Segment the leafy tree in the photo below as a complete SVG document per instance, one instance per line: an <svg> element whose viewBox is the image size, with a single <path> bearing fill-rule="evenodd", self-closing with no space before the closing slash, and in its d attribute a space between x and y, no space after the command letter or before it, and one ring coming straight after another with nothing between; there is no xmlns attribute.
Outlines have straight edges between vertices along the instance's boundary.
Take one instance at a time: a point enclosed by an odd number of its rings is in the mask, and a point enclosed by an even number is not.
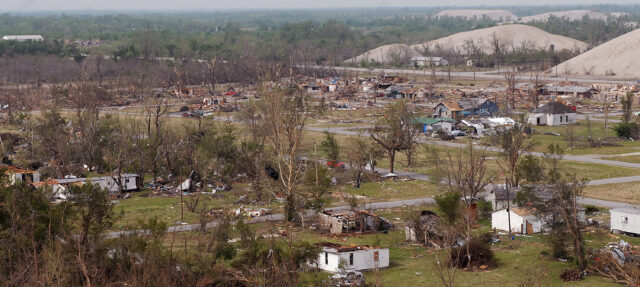
<svg viewBox="0 0 640 287"><path fill-rule="evenodd" d="M316 167L311 168L306 171L304 181L309 190L309 195L306 201L306 207L312 209L316 211L320 211L323 209L325 202L324 196L328 191L330 187L332 178L331 171L327 168L323 166L318 166L316 171Z"/></svg>
<svg viewBox="0 0 640 287"><path fill-rule="evenodd" d="M454 192L450 191L434 197L439 211L442 212L443 216L447 222L451 224L455 223L460 216L461 200L461 196L459 192Z"/></svg>
<svg viewBox="0 0 640 287"><path fill-rule="evenodd" d="M79 219L80 237L80 241L83 246L88 246L89 240L95 241L100 239L98 237L111 227L115 219L115 216L109 195L109 191L100 187L100 186L87 183L79 186L75 185L69 186L69 194L73 201L75 207L75 211Z"/></svg>
<svg viewBox="0 0 640 287"><path fill-rule="evenodd" d="M517 171L518 175L517 175L519 179L524 180L525 183L534 184L539 182L544 179L544 168L541 161L537 158L531 155L525 155L523 159L518 163Z"/></svg>
<svg viewBox="0 0 640 287"><path fill-rule="evenodd" d="M325 136L321 143L319 147L321 152L326 156L328 160L333 162L337 162L339 159L340 150L339 145L333 134L325 131Z"/></svg>
<svg viewBox="0 0 640 287"><path fill-rule="evenodd" d="M622 108L623 112L622 117L623 123L629 123L631 119L633 111L633 95L631 91L628 91L626 95L621 101Z"/></svg>

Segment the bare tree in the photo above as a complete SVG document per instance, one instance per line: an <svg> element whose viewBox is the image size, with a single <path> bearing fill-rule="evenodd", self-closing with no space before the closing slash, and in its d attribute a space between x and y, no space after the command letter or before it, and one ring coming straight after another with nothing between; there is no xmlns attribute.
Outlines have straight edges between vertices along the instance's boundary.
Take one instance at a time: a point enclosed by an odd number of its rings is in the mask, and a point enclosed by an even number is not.
<svg viewBox="0 0 640 287"><path fill-rule="evenodd" d="M377 144L359 135L358 137L352 138L347 146L347 155L351 168L355 168L357 172L356 179L355 178L356 183L355 187L360 189L363 173L368 165L373 172L375 166L375 162L380 156L382 152Z"/></svg>
<svg viewBox="0 0 640 287"><path fill-rule="evenodd" d="M131 148L129 139L130 135L120 119L116 118L113 122L113 126L111 134L107 135L109 139L104 158L109 168L111 176L118 186L119 192L123 193L123 186L122 177L125 167L128 167L128 163L130 159Z"/></svg>
<svg viewBox="0 0 640 287"><path fill-rule="evenodd" d="M507 183L511 187L518 187L520 181L518 169L518 165L520 161L521 156L532 148L535 145L527 137L524 130L524 125L520 124L516 124L512 127L496 128L493 141L503 150L499 153L501 159L498 164L507 178Z"/></svg>
<svg viewBox="0 0 640 287"><path fill-rule="evenodd" d="M163 136L164 132L163 118L168 110L168 105L167 101L163 99L153 98L152 102L151 102L145 106L145 113L146 117L145 121L146 125L146 136L149 142L147 152L151 166L151 171L153 175L152 181L155 182L158 175L159 169L158 163L160 159L158 150L163 146L165 139Z"/></svg>
<svg viewBox="0 0 640 287"><path fill-rule="evenodd" d="M264 99L265 132L275 154L281 188L281 196L285 198L285 210L286 218L289 222L294 219L297 208L298 200L297 187L302 182L305 169L299 157L301 150L301 145L303 130L306 120L306 106L305 99L296 91L289 91L285 94L279 93L271 93L266 95Z"/></svg>
<svg viewBox="0 0 640 287"><path fill-rule="evenodd" d="M469 141L467 152L454 155L449 151L447 153L447 183L449 191L459 193L466 206L466 210L464 218L465 226L464 232L468 243L471 239L472 225L477 219L477 210L475 207L475 202L477 194L483 191L493 180L494 176L489 170L486 162L487 158L485 150L476 151L471 141ZM470 257L469 243L467 246L467 256Z"/></svg>
<svg viewBox="0 0 640 287"><path fill-rule="evenodd" d="M390 172L394 173L394 167L396 152L407 149L408 135L414 135L410 130L415 128L415 119L412 109L406 101L400 101L398 102L389 104L383 115L376 120L375 127L369 131L371 138L381 146L387 153L390 163Z"/></svg>

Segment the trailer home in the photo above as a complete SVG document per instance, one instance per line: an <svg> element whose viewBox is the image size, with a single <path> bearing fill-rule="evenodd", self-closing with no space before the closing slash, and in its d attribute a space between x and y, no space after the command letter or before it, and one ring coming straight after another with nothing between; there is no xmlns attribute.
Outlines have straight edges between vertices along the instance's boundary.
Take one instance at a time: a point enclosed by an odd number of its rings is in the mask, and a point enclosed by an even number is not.
<svg viewBox="0 0 640 287"><path fill-rule="evenodd" d="M640 209L622 208L610 209L610 220L611 232L616 233L623 233L635 235L640 235Z"/></svg>
<svg viewBox="0 0 640 287"><path fill-rule="evenodd" d="M317 244L323 248L318 255L317 261L313 265L322 270L330 272L351 271L360 271L387 268L389 265L389 249L385 248L376 248L365 246L344 246L337 244L326 242Z"/></svg>

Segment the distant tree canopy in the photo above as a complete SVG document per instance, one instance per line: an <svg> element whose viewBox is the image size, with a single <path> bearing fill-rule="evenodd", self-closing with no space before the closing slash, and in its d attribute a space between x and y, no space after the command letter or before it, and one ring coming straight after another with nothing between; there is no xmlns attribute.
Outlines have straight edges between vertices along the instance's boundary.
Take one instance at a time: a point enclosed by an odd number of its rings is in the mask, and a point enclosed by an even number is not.
<svg viewBox="0 0 640 287"><path fill-rule="evenodd" d="M376 9L315 10L301 11L253 11L182 13L84 15L80 14L66 15L0 15L0 35L41 34L48 41L37 43L19 43L3 42L0 46L2 56L13 53L26 54L44 53L65 56L78 54L78 50L64 45L64 41L87 40L105 40L107 45L83 49L82 53L99 52L110 55L119 54L149 57L153 56L174 57L206 57L231 58L241 56L249 48L259 57L283 58L295 50L296 56L315 62L338 62L360 54L368 50L385 44L400 43L415 44L447 36L459 32L490 27L498 23L487 18L471 19L448 17L432 17L439 10L434 8L382 8ZM632 14L621 18L614 18L604 21L585 19L574 21L552 17L548 22L530 23L548 32L568 36L595 45L632 30L625 22L638 20L640 11L637 7L604 6L595 8L605 11L624 11ZM550 9L574 9L586 7L510 7L517 15L528 15L545 12Z"/></svg>

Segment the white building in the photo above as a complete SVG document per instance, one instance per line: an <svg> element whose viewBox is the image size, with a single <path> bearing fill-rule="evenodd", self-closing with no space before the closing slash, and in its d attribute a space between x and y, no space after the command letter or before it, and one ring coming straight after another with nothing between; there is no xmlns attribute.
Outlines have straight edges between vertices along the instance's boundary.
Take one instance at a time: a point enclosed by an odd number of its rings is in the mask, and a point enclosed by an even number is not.
<svg viewBox="0 0 640 287"><path fill-rule="evenodd" d="M421 67L430 66L448 66L449 64L448 60L444 58L440 57L414 57L410 59L410 65L413 66Z"/></svg>
<svg viewBox="0 0 640 287"><path fill-rule="evenodd" d="M117 175L112 176L97 177L87 178L73 178L57 179L49 181L44 181L47 182L54 183L61 186L65 187L74 184L79 184L90 183L96 185L113 193L119 192L119 186L115 178L117 178ZM124 192L134 191L138 189L137 183L139 178L137 174L121 174L122 186Z"/></svg>
<svg viewBox="0 0 640 287"><path fill-rule="evenodd" d="M515 200L520 189L510 188L508 195L504 185L503 185L498 185L493 188L487 195L484 199L492 204L492 210L495 211L505 209L508 207L517 207Z"/></svg>
<svg viewBox="0 0 640 287"><path fill-rule="evenodd" d="M45 39L40 35L8 35L2 37L2 40L13 41L23 42L26 41L42 41Z"/></svg>
<svg viewBox="0 0 640 287"><path fill-rule="evenodd" d="M509 231L509 226L513 233L531 234L541 232L543 229L543 220L536 216L531 211L520 208L510 208L508 213L506 209L499 210L492 213L492 228L499 230ZM509 214L510 212L510 225L509 224Z"/></svg>
<svg viewBox="0 0 640 287"><path fill-rule="evenodd" d="M610 220L611 232L618 232L634 234L640 235L640 210L637 209L625 208L610 209Z"/></svg>
<svg viewBox="0 0 640 287"><path fill-rule="evenodd" d="M561 103L557 102L550 102L534 110L532 114L529 115L527 122L533 125L542 126L554 126L572 124L576 124L576 111L569 107Z"/></svg>
<svg viewBox="0 0 640 287"><path fill-rule="evenodd" d="M330 272L337 272L345 270L354 271L358 271L371 270L385 268L389 267L389 249L385 248L374 248L363 246L345 246L326 242L328 243L320 243L322 250L319 254L317 260L316 265L319 269Z"/></svg>

